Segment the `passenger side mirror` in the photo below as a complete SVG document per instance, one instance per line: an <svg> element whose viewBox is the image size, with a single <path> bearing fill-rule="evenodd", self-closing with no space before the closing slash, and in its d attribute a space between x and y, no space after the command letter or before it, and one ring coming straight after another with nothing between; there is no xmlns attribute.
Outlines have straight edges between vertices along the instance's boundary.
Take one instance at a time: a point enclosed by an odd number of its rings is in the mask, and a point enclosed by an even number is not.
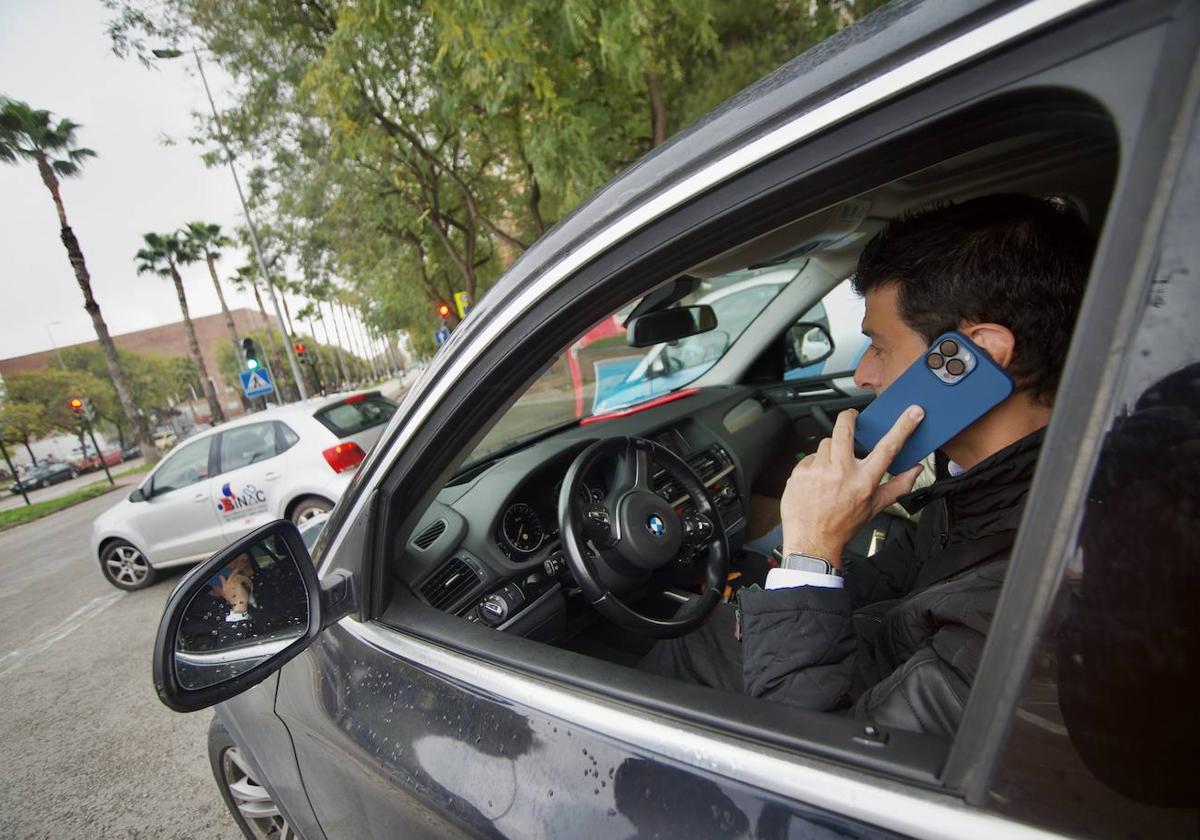
<svg viewBox="0 0 1200 840"><path fill-rule="evenodd" d="M788 368L801 368L821 362L829 358L834 353L834 342L828 331L823 325L798 321L787 332L788 354L794 358L794 364L789 363Z"/></svg>
<svg viewBox="0 0 1200 840"><path fill-rule="evenodd" d="M650 312L633 318L626 324L628 344L633 347L648 347L663 343L674 341L714 329L717 325L717 318L711 306L705 305L697 305Z"/></svg>
<svg viewBox="0 0 1200 840"><path fill-rule="evenodd" d="M336 577L328 588L321 589L307 549L297 527L288 520L277 520L238 540L189 573L170 596L159 627L154 654L154 684L162 702L176 711L193 711L226 700L263 680L308 646L326 625L346 614L352 608L349 577Z"/></svg>
<svg viewBox="0 0 1200 840"><path fill-rule="evenodd" d="M144 488L149 485L145 485L145 486L137 488L131 492L128 498L130 502L143 502L147 500L147 495Z"/></svg>

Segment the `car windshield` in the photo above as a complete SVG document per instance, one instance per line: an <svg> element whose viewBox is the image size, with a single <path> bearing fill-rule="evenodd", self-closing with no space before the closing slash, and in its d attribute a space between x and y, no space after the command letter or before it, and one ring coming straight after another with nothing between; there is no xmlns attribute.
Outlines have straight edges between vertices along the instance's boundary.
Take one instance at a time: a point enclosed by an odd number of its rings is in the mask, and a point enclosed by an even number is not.
<svg viewBox="0 0 1200 840"><path fill-rule="evenodd" d="M782 289L802 273L807 261L798 259L765 267L748 268L701 280L697 288L673 306L710 305L718 323L713 329L675 341L639 348L628 346L624 323L635 307L627 304L597 323L565 351L530 387L500 419L464 464L466 468L500 451L586 417L627 408L688 386L714 366Z"/></svg>

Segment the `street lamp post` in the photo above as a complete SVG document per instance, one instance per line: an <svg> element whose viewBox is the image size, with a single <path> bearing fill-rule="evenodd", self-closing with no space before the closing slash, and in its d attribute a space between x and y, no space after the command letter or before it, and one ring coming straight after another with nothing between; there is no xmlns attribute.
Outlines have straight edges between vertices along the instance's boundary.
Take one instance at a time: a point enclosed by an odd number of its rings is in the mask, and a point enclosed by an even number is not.
<svg viewBox="0 0 1200 840"><path fill-rule="evenodd" d="M260 275L266 284L281 332L291 371L302 401L308 398L306 386L293 350L275 291L262 254L257 231L248 208L232 154L229 148L222 123L207 81L198 49L193 46L192 51L217 128L218 137L231 172L246 222ZM184 55L180 49L153 49L151 54L160 59L173 59ZM282 394L281 383L276 383L277 393Z"/></svg>
<svg viewBox="0 0 1200 840"><path fill-rule="evenodd" d="M58 363L61 369L65 371L67 369L61 354L61 352L49 327L62 324L58 321L54 321L44 325L44 326L57 358Z"/></svg>

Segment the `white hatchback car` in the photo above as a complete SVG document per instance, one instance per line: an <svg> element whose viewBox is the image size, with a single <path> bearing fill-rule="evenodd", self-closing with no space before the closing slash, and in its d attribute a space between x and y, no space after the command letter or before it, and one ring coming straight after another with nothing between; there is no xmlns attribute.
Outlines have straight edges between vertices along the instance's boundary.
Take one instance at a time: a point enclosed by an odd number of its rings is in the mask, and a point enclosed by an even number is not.
<svg viewBox="0 0 1200 840"><path fill-rule="evenodd" d="M232 541L269 522L285 517L300 525L333 507L397 407L376 391L311 400L256 413L203 432L177 445L130 496L95 519L91 531L91 547L107 580L119 589L136 590L152 584L162 569L199 562Z"/></svg>

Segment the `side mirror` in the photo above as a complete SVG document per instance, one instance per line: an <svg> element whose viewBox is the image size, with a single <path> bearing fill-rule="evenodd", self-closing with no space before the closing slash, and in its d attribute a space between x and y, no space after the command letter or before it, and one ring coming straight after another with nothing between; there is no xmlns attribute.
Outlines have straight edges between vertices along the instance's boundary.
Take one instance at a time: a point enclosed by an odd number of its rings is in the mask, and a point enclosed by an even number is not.
<svg viewBox="0 0 1200 840"><path fill-rule="evenodd" d="M717 326L717 318L711 306L704 305L673 308L648 313L633 318L626 324L628 345L635 347L647 347L676 340L712 330Z"/></svg>
<svg viewBox="0 0 1200 840"><path fill-rule="evenodd" d="M338 577L322 590L308 551L295 524L278 519L226 547L183 578L169 598L156 637L153 666L155 686L162 703L177 711L194 711L224 701L257 684L311 644L323 628L353 609L349 576Z"/></svg>
<svg viewBox="0 0 1200 840"><path fill-rule="evenodd" d="M137 488L131 492L128 498L130 502L142 502L146 501L148 497L143 486Z"/></svg>
<svg viewBox="0 0 1200 840"><path fill-rule="evenodd" d="M798 322L788 329L787 338L790 352L794 357L796 362L795 367L804 367L818 363L827 359L833 354L835 346L832 337L823 325L805 322Z"/></svg>

